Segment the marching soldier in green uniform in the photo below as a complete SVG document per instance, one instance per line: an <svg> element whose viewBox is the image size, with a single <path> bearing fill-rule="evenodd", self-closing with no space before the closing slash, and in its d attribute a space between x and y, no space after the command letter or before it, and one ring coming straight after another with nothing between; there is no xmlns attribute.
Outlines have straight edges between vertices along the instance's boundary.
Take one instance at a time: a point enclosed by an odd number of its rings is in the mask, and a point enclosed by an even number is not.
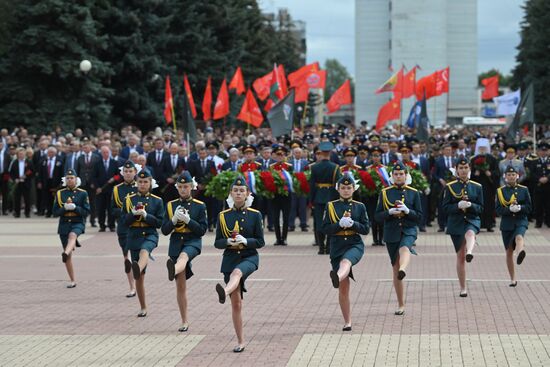
<svg viewBox="0 0 550 367"><path fill-rule="evenodd" d="M62 260L66 267L70 282L67 288L72 288L76 287L74 272L72 261L72 254L76 247L80 247L78 240L78 236L85 232L85 226L86 218L90 210L89 198L87 192L79 188L80 180L73 169L68 169L62 179L64 188L57 191L54 201L52 210L54 217L59 217L58 233L63 247Z"/></svg>
<svg viewBox="0 0 550 367"><path fill-rule="evenodd" d="M171 234L168 253L169 257L167 261L168 277L170 281L176 279L177 298L182 324L178 331L183 332L188 331L186 284L187 279L193 276L191 261L202 252L202 239L208 227L205 203L191 197L191 191L198 186L188 171L183 171L177 179L176 185L180 198L167 203L166 212L161 230L164 235Z"/></svg>
<svg viewBox="0 0 550 367"><path fill-rule="evenodd" d="M355 280L351 268L358 263L364 254L364 245L361 236L368 234L369 224L365 207L363 203L353 200L353 194L358 188L351 173L347 173L336 183L336 188L341 198L328 203L325 210L322 229L325 234L329 235L330 247L330 257L332 268L330 272L330 277L335 288L339 288L339 301L345 324L342 331L351 331L351 312L349 291L350 287L350 278Z"/></svg>
<svg viewBox="0 0 550 367"><path fill-rule="evenodd" d="M316 242L319 247L318 254L330 254L325 236L322 230L323 217L326 205L330 201L337 199L338 194L335 189L335 185L342 175L338 165L330 161L330 154L334 147L333 143L324 141L319 144L319 153L320 161L310 165L311 176L310 174L310 200L313 206L314 222L314 227Z"/></svg>
<svg viewBox="0 0 550 367"><path fill-rule="evenodd" d="M227 200L229 209L223 211L219 214L214 247L224 250L221 271L224 275L225 287L220 284L215 285L220 303L225 303L226 297L230 296L232 307L232 319L239 344L232 350L236 353L242 352L245 347L241 310L243 292L246 292L245 281L250 275L258 269L259 263L259 257L257 249L265 246L261 212L251 208L253 198L244 178L239 175L230 187L230 195Z"/></svg>
<svg viewBox="0 0 550 367"><path fill-rule="evenodd" d="M483 192L480 184L470 180L470 162L464 158L460 158L456 164L456 174L458 179L447 183L444 192L442 205L443 209L448 216L447 227L446 233L450 235L457 255L457 273L461 289L460 293L460 297L467 297L466 280L466 273L465 262L471 262L474 257L472 253L476 240L476 234L479 233L481 223L480 219L480 215L483 211Z"/></svg>
<svg viewBox="0 0 550 367"><path fill-rule="evenodd" d="M501 216L500 228L506 252L507 267L510 275L511 281L510 286L514 288L517 284L513 259L514 251L518 254L517 259L517 264L521 265L526 255L524 248L524 236L529 224L528 220L528 216L531 211L531 201L528 188L518 184L519 174L513 166L508 166L505 171L505 179L506 185L500 187L497 191L496 210L497 214Z"/></svg>
<svg viewBox="0 0 550 367"><path fill-rule="evenodd" d="M417 190L409 186L411 180L406 167L402 162L396 162L391 173L391 181L392 185L382 190L379 196L375 217L376 221L384 224L384 232L383 236L393 269L393 284L397 295L398 305L395 315L403 315L405 306L404 287L403 280L406 275L405 271L410 261L410 255L416 253L413 247L417 239L418 226L422 217L422 210L420 196Z"/></svg>
<svg viewBox="0 0 550 367"><path fill-rule="evenodd" d="M130 273L132 263L128 256L128 250L126 247L128 227L125 223L125 216L122 214L126 196L136 193L137 189L135 181L135 177L138 171L139 165L136 166L130 159L119 169L122 171L123 180L125 181L113 187L111 202L111 209L115 218L118 218L117 229L117 234L119 245L121 248L124 259L124 269L127 276L130 292L125 296L130 298L136 296L135 283L133 278Z"/></svg>
<svg viewBox="0 0 550 367"><path fill-rule="evenodd" d="M146 268L153 249L157 247L159 238L157 228L161 227L164 214L164 206L161 198L150 193L153 188L157 187L156 183L147 169L143 169L138 173L137 184L137 192L126 197L124 209L125 217L125 223L129 228L126 247L130 252L132 261L132 270L133 276L136 281L136 289L141 308L137 316L142 317L147 316L144 282Z"/></svg>

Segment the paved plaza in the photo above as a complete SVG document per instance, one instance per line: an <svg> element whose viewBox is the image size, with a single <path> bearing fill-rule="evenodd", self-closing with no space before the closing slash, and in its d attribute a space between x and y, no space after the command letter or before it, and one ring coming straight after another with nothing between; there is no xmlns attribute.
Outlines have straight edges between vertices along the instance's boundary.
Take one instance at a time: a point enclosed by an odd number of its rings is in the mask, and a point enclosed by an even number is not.
<svg viewBox="0 0 550 367"><path fill-rule="evenodd" d="M274 235L266 231L266 247L260 250L260 269L250 278L244 300L246 350L240 354L231 353L236 343L229 304L219 305L213 286L222 279L219 271L222 252L213 247L213 233L208 233L204 239L203 252L193 263L194 276L188 283L190 325L188 333L177 333L180 321L175 296L175 283L168 281L165 265L168 239L163 236L147 272L148 317L136 318L139 309L137 298L125 299L128 288L115 233L97 233L97 229L88 227L75 256L77 288L65 289L67 276L61 260L61 247L56 232L56 219L0 217L0 366L353 366L550 366L550 229L529 229L526 238L527 258L519 270L517 288L510 288L499 231L480 234L473 263L468 265L469 297L460 299L456 275L454 250L449 237L430 228L417 242L418 257L413 257L406 281L407 304L405 316L394 316L396 302L391 281L391 269L385 248L370 246L370 234L366 239L366 255L354 270L357 282L352 284L353 332L342 333L343 322L338 303L338 293L332 286L328 275L330 268L328 256L317 256L312 233L291 232L288 247L273 247Z"/></svg>

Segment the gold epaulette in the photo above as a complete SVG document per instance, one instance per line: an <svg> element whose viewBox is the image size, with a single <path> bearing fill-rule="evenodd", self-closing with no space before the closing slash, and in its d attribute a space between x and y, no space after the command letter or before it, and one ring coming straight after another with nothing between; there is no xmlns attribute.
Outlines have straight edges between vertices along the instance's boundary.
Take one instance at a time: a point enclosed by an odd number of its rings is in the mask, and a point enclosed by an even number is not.
<svg viewBox="0 0 550 367"><path fill-rule="evenodd" d="M204 202L201 201L197 199L196 200L194 197L192 201L198 204L203 204L204 206Z"/></svg>
<svg viewBox="0 0 550 367"><path fill-rule="evenodd" d="M459 180L454 180L446 184L446 186L449 186L457 182Z"/></svg>
<svg viewBox="0 0 550 367"><path fill-rule="evenodd" d="M150 194L151 197L156 198L160 200L162 200L160 197L153 194Z"/></svg>
<svg viewBox="0 0 550 367"><path fill-rule="evenodd" d="M247 210L252 212L259 213L259 210L252 208L248 207Z"/></svg>

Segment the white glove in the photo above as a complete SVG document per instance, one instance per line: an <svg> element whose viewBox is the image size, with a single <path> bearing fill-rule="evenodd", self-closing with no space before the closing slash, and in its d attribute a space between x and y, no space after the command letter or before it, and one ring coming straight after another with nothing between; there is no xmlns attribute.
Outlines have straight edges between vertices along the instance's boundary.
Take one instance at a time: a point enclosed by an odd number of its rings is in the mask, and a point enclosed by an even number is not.
<svg viewBox="0 0 550 367"><path fill-rule="evenodd" d="M388 212L389 212L390 215L395 215L401 212L400 211L398 208L390 208Z"/></svg>
<svg viewBox="0 0 550 367"><path fill-rule="evenodd" d="M247 239L241 235L239 233L235 238L235 243L240 244L247 245Z"/></svg>
<svg viewBox="0 0 550 367"><path fill-rule="evenodd" d="M176 211L172 217L172 223L175 225L177 225L178 221L179 221L178 212Z"/></svg>
<svg viewBox="0 0 550 367"><path fill-rule="evenodd" d="M346 217L342 217L339 222L340 227L345 228L347 228L347 222Z"/></svg>
<svg viewBox="0 0 550 367"><path fill-rule="evenodd" d="M431 193L431 189L428 187L424 190L424 193L425 195L429 195Z"/></svg>
<svg viewBox="0 0 550 367"><path fill-rule="evenodd" d="M345 220L346 218L346 226L347 228L351 228L353 226L354 222L354 220L350 217L344 217Z"/></svg>
<svg viewBox="0 0 550 367"><path fill-rule="evenodd" d="M136 210L134 207L132 210L132 214L135 216L142 216L144 220L147 215L147 211L146 213L145 209Z"/></svg>
<svg viewBox="0 0 550 367"><path fill-rule="evenodd" d="M466 201L462 200L458 202L458 208L460 209L464 209L470 207L468 206L472 206L471 205L472 204ZM471 204L469 205L467 204Z"/></svg>
<svg viewBox="0 0 550 367"><path fill-rule="evenodd" d="M398 210L405 213L405 214L409 214L410 211L408 207L404 204L402 204L402 205L398 207Z"/></svg>
<svg viewBox="0 0 550 367"><path fill-rule="evenodd" d="M514 213L516 213L520 211L521 209L521 205L511 205L509 208L510 211Z"/></svg>
<svg viewBox="0 0 550 367"><path fill-rule="evenodd" d="M227 240L227 244L228 246L232 246L236 245L236 240L231 237L230 236Z"/></svg>
<svg viewBox="0 0 550 367"><path fill-rule="evenodd" d="M186 224L188 224L189 223L191 218L190 217L188 210L184 209L180 210L180 219Z"/></svg>
<svg viewBox="0 0 550 367"><path fill-rule="evenodd" d="M64 209L68 211L72 211L75 210L76 206L74 203L65 203L64 205Z"/></svg>

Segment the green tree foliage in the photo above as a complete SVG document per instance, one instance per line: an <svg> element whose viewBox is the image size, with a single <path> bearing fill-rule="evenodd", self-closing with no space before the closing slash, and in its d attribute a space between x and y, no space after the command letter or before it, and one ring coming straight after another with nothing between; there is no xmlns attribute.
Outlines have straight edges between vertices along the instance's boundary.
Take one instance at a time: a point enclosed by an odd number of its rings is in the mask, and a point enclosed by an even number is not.
<svg viewBox="0 0 550 367"><path fill-rule="evenodd" d="M550 38L550 29L548 25L550 21L550 2L543 0L527 0L523 7L525 13L524 18L521 24L521 40L518 48L518 53L516 57L517 65L513 71L512 84L513 89L520 88L525 91L527 86L532 83L534 87L535 105L535 117L538 123L544 123L550 119L550 95L547 90L550 90L550 75L547 70L550 70L550 60L548 57L548 41Z"/></svg>
<svg viewBox="0 0 550 367"><path fill-rule="evenodd" d="M498 70L493 68L488 71L480 73L478 76L478 85L482 87L481 80L484 80L483 79L497 75L499 76L499 86L502 87L509 87L511 84L512 75L504 75Z"/></svg>
<svg viewBox="0 0 550 367"><path fill-rule="evenodd" d="M91 125L105 126L112 108L106 100L113 95L111 90L104 83L112 73L109 65L97 58L98 51L104 49L108 46L106 38L99 35L97 24L90 13L89 4L93 1L31 0L20 0L13 3L13 21L9 30L11 37L11 43L0 64L0 119L3 125L13 126L17 124L23 124L40 131L58 124L70 127ZM79 62L84 59L89 59L93 65L92 72L85 76L79 69Z"/></svg>
<svg viewBox="0 0 550 367"><path fill-rule="evenodd" d="M199 113L207 77L212 76L214 102L224 77L229 81L237 66L241 66L248 86L258 77L272 70L273 62L282 63L287 71L292 71L301 66L298 41L292 28L290 16L269 20L261 13L256 0L212 0L204 2L189 0L23 0L0 0L0 54L2 49L2 40L6 40L6 56L1 61L0 121L7 126L24 124L42 131L56 124L94 129L99 126L117 128L124 124L134 124L145 130L165 124L162 112L164 105L164 79L170 74L177 115L182 111L183 73L188 75ZM244 98L231 93L231 117L237 114ZM88 75L82 75L77 65L83 59L89 59L94 66ZM5 13L6 3L11 11Z"/></svg>
<svg viewBox="0 0 550 367"><path fill-rule="evenodd" d="M336 90L349 78L351 85L352 99L354 94L354 84L353 80L351 76L345 67L336 59L327 59L325 62L324 68L327 72L327 78L325 92L325 103Z"/></svg>

